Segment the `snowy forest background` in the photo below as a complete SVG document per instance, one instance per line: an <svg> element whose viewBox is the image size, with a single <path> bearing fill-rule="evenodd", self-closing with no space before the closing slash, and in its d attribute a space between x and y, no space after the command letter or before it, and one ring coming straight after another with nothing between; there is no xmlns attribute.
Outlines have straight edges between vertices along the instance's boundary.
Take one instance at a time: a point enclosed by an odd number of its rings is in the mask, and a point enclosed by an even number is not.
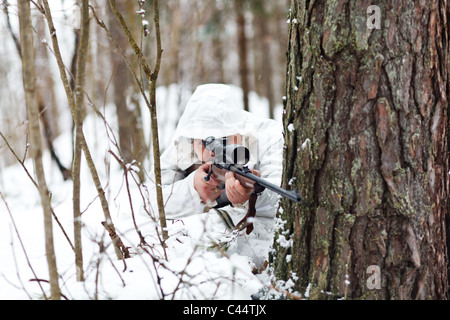
<svg viewBox="0 0 450 320"><path fill-rule="evenodd" d="M273 241L273 225L267 225L267 237L262 239L255 235L245 237L225 232L218 217L203 215L169 223L167 247L162 247L158 223L147 217L157 208L146 196L146 186L152 166L150 114L126 65L99 22L104 22L142 81L147 81L107 2L91 0L89 44L86 66L84 132L103 186L117 233L130 249L131 259L117 260L109 237L101 223L104 219L96 190L84 160L81 165L81 200L84 271L83 281L78 281L72 242L73 234L72 181L69 174L73 158L73 121L60 77L46 19L36 6L42 6L42 1L32 1L31 5L37 86L44 152L44 167L54 215L53 225L56 260L62 297L69 299L250 299L253 294L307 296L308 292L290 292L292 285L289 281L276 282L265 260ZM232 84L251 112L280 121L285 84L288 1L245 0L166 0L159 3L162 47L163 51L156 92L160 145L161 150L165 149L187 100L197 85L212 82ZM18 7L16 1L3 0L1 17L0 76L2 83L0 87L0 249L4 253L0 266L0 299L41 299L50 297L42 209L37 188L33 185L34 168L29 156L29 141L20 54ZM65 67L69 74L76 74L77 49L80 37L80 1L51 0L50 5ZM156 58L156 44L153 20L153 1L126 0L116 4L147 59L153 64ZM145 144L146 153L136 154L126 148L137 134ZM125 172L115 156L120 153L126 167ZM142 245L139 232L145 235L146 245ZM142 165L135 164L136 157L140 157ZM123 119L132 119L124 124Z"/></svg>
<svg viewBox="0 0 450 320"><path fill-rule="evenodd" d="M173 0L160 2L160 20L163 55L157 86L169 88L174 83L179 115L191 93L201 83L227 83L242 87L240 68L240 47L239 36L242 26L238 24L239 19L244 18L246 57L246 82L250 91L268 100L259 104L262 115L270 116L269 107L275 108L282 103L284 92L289 1L242 1L242 9L236 7L235 1L217 0L194 1ZM1 109L2 133L8 138L12 147L23 148L25 143L20 139L26 131L26 124L19 121L24 119L25 109L17 107L24 101L23 95L20 57L15 44L19 37L17 7L14 1L6 1L2 2L3 15L1 20L2 36L0 73L4 84L1 88ZM125 92L134 85L126 69L118 70L121 58L103 30L93 18L91 13L89 56L87 63L87 88L91 104L101 107L117 100L115 93L120 90ZM32 5L38 79L39 84L47 94L43 99L50 109L48 115L51 139L58 136L66 129L66 122L71 120L64 105L67 104L54 57L51 51L51 42L44 16ZM64 61L69 70L73 68L80 25L80 1L54 0L49 2L52 10ZM126 0L117 4L142 47L144 53L150 61L154 60L156 45L152 28L151 1L147 1L143 7L150 13L142 16L136 13L140 10L139 1ZM133 55L107 2L89 1L100 19L106 23L130 56ZM10 152L2 152L0 162L3 167L16 162ZM150 34L145 38L142 24L149 23ZM162 124L165 128L164 112L160 112ZM120 89L114 86L115 79L119 79ZM90 107L85 112L94 112Z"/></svg>

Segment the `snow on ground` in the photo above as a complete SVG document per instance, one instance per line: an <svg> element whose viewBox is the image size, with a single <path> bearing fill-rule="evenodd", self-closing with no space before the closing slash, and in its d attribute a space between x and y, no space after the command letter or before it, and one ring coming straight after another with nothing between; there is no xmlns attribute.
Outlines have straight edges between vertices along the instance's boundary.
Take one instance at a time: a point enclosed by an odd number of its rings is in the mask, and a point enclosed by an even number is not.
<svg viewBox="0 0 450 320"><path fill-rule="evenodd" d="M86 120L84 128L109 203L112 219L119 235L132 254L130 259L117 260L108 235L101 224L105 219L89 172L83 158L81 178L81 199L83 229L82 234L85 282L76 282L74 254L58 223L53 222L55 249L61 289L66 299L249 299L262 288L270 284L271 277L269 272L265 271L255 275L251 271L262 266L272 245L274 222L259 218L255 223L255 230L249 235L229 231L214 211L175 221L168 221L169 238L166 250L162 247L157 234L158 225L150 218L144 209L156 210L156 206L147 202L145 188L140 189L129 175L135 221L144 236L148 246L139 246L139 237L134 225L123 172L107 150L115 151L112 143L108 140L104 123L99 117L90 115ZM43 291L49 296L48 274L44 238L43 216L38 192L23 168L18 164L0 171L0 251L2 255L0 266L0 299L43 299ZM72 182L63 180L56 166L45 152L46 178L52 197L53 209L69 239L73 239ZM184 95L176 96L180 91L177 85L158 89L158 100L162 148L175 127L178 117L176 106L183 103ZM71 132L66 132L56 140L56 149L65 164L69 165L72 154ZM254 113L266 116L267 108L266 101L252 94L250 108ZM112 129L116 125L112 107L108 107L105 116ZM246 214L237 209L230 214L236 223ZM32 176L34 166L28 159L25 164ZM281 121L280 108L277 109L277 120ZM144 119L144 124L148 129L148 120ZM17 150L17 154L23 154L23 150Z"/></svg>

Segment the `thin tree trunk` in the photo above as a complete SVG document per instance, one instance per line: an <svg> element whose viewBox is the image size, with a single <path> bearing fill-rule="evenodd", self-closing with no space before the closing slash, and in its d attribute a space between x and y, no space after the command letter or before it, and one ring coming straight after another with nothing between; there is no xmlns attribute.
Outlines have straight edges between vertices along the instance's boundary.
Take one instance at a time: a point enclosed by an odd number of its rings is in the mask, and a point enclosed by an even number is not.
<svg viewBox="0 0 450 320"><path fill-rule="evenodd" d="M70 69L70 87L72 92L75 92L75 82L77 74L77 66L78 56L80 45L80 34L81 30L76 27L74 29L74 48L73 55L71 60ZM75 139L76 141L76 130L75 121L73 121L72 124L72 165L73 167L75 164L75 159L76 145ZM83 117L84 119L84 114Z"/></svg>
<svg viewBox="0 0 450 320"><path fill-rule="evenodd" d="M119 236L115 232L115 228L111 218L107 201L93 160L83 132L81 132L80 140L83 153L84 153L86 161L99 197L106 221L102 223L105 228L109 233L118 259L129 258L129 252L122 242ZM57 38L56 31L54 26L50 8L47 0L42 0L44 6L43 10L43 14L45 14L50 33L52 40L54 52L67 98L73 119L77 126L77 113L75 109L75 101L72 89L68 80L64 64L61 55Z"/></svg>
<svg viewBox="0 0 450 320"><path fill-rule="evenodd" d="M132 93L130 99L130 103L131 114L130 119L132 129L133 127L132 142L133 147L132 152L132 160L135 160L139 170L137 174L141 183L145 182L145 173L144 166L146 158L147 158L149 149L146 143L142 114L139 92L140 91L139 84L133 81L129 81L132 88ZM135 34L142 34L141 31L142 22L140 17L135 14L135 2L131 0L128 0L127 5L127 13L133 24L137 26L134 29ZM134 58L132 66L137 73L139 69L139 63ZM144 37L146 31L143 31Z"/></svg>
<svg viewBox="0 0 450 320"><path fill-rule="evenodd" d="M30 14L30 2L27 0L18 0L19 14L20 36L22 47L23 82L25 91L25 98L26 102L29 127L30 144L30 148L36 172L37 180L44 216L45 242L46 252L49 274L49 279L51 294L51 299L60 300L61 294L58 282L58 274L53 241L52 218L52 213L50 197L46 182L42 159L42 145L39 121L39 112L36 91L36 79L34 61L33 32Z"/></svg>
<svg viewBox="0 0 450 320"><path fill-rule="evenodd" d="M87 57L88 53L89 33L89 13L88 0L83 0L81 8L81 22L80 43L77 58L77 74L75 80L75 111L76 115L75 128L75 146L73 172L73 199L74 221L74 233L76 272L77 281L84 281L82 246L81 227L82 227L80 205L80 176L81 158L83 134L82 130L84 110L84 94Z"/></svg>
<svg viewBox="0 0 450 320"><path fill-rule="evenodd" d="M55 107L55 95L54 91L53 80L49 71L48 68L44 70L39 70L39 65L45 65L47 68L48 60L47 48L44 46L39 46L36 56L42 55L44 60L40 63L36 63L38 75L43 71L45 74L41 83L37 83L37 94L40 118L42 121L43 131L46 142L52 158L55 162L60 170L64 180L69 179L71 174L70 170L64 167L59 158L54 147L53 142L57 125L54 119L58 117L58 113ZM3 0L4 11L6 15L8 28L10 32L20 57L22 57L20 40L15 35L11 27L10 23L8 7L9 5L7 1ZM39 21L38 29L38 33L43 34L43 25Z"/></svg>
<svg viewBox="0 0 450 320"><path fill-rule="evenodd" d="M300 188L304 201L300 207L283 200L281 217L286 221L284 231L278 237L289 235L292 245L288 249L278 246L278 276L288 278L291 271L298 275L297 288L302 293L309 287L310 298L395 299L448 299L448 245L446 235L449 212L448 102L449 86L449 4L445 1L377 1L380 11L380 29L373 29L373 9L366 13L371 1L312 1L294 0L291 8L287 73L287 90L284 121L286 145L284 160L285 168L282 185L290 183ZM285 258L287 254L293 255L290 263Z"/></svg>
<svg viewBox="0 0 450 320"><path fill-rule="evenodd" d="M238 45L239 61L239 70L242 92L243 90L243 100L244 110L249 111L249 97L248 99L249 91L248 69L247 54L247 40L245 28L246 20L245 22L244 7L244 0L234 0L235 5L237 28L238 35L237 36Z"/></svg>
<svg viewBox="0 0 450 320"><path fill-rule="evenodd" d="M51 155L62 175L64 180L67 180L71 178L71 171L63 165L58 156L57 151L54 146L54 140L59 134L58 126L59 120L59 112L57 107L54 82L52 75L52 71L48 68L50 58L47 46L43 44L38 46L36 54L36 58L37 72L40 76L37 80L38 99L40 115L40 118L46 143ZM45 18L43 17L38 22L37 31L39 35L45 35Z"/></svg>
<svg viewBox="0 0 450 320"><path fill-rule="evenodd" d="M272 58L271 49L271 35L269 29L269 24L268 22L270 18L266 8L267 4L265 0L260 0L256 1L252 1L252 9L254 16L253 22L255 33L253 44L254 48L253 53L255 57L254 76L255 90L262 96L266 97L268 101L269 118L274 119L274 107L275 103L274 96L274 92L272 83L273 79L273 70L272 66L275 59Z"/></svg>
<svg viewBox="0 0 450 320"><path fill-rule="evenodd" d="M154 163L155 181L157 194L158 210L164 244L168 237L167 225L166 221L162 188L161 172L159 139L157 115L156 94L156 83L160 69L162 52L159 21L159 0L154 0L154 20L156 35L157 47L157 51L155 67L150 79L150 102L151 106L150 110L151 116L152 141L153 147Z"/></svg>
<svg viewBox="0 0 450 320"><path fill-rule="evenodd" d="M167 87L171 84L176 83L180 83L180 60L179 56L180 50L180 36L181 30L182 14L179 0L167 3L171 12L171 37L168 62L169 60L169 65L167 69L167 75L163 78L167 79L165 84Z"/></svg>
<svg viewBox="0 0 450 320"><path fill-rule="evenodd" d="M224 26L224 18L226 9L220 7L220 3L216 2L214 4L213 14L211 19L212 27L211 41L212 49L212 59L210 68L213 70L213 75L210 82L225 83L225 72L224 68L225 54L224 55L225 42L223 34Z"/></svg>
<svg viewBox="0 0 450 320"><path fill-rule="evenodd" d="M141 50L137 44L120 12L118 11L115 0L110 0L110 6L113 12L120 24L127 38L129 43L137 56L140 62L146 77L149 81L150 97L149 105L151 120L153 155L156 191L157 195L157 201L160 223L162 229L163 245L168 238L167 225L165 214L164 205L161 182L160 150L159 143L156 98L156 83L160 69L162 52L159 22L159 0L154 0L154 20L157 46L156 59L154 70L151 70Z"/></svg>
<svg viewBox="0 0 450 320"><path fill-rule="evenodd" d="M54 83L51 70L48 66L50 57L49 57L47 45L41 44L36 49L36 72L40 75L37 80L37 90L40 118L46 144L52 158L55 162L65 181L71 178L71 170L65 167L60 160L57 154L57 151L54 146L54 140L58 135L58 124L59 114L56 102ZM38 20L37 31L40 37L45 34L45 18L43 18Z"/></svg>
<svg viewBox="0 0 450 320"><path fill-rule="evenodd" d="M121 157L127 163L131 163L133 160L133 138L135 129L133 126L133 112L129 109L127 99L130 92L131 85L127 65L120 55L113 51L112 50L111 57L112 63L115 70L112 81L114 85L114 100L118 121L118 128L119 142ZM121 32L121 28L115 22L114 16L110 15L111 25L110 30L113 37L124 52L126 52L125 47L128 44L126 39ZM123 11L124 4L119 4L119 5Z"/></svg>

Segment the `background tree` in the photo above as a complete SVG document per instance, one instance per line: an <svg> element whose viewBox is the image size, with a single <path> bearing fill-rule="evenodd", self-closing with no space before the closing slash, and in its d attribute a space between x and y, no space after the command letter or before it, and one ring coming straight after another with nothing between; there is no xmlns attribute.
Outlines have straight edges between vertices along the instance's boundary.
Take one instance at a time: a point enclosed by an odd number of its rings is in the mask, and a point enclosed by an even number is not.
<svg viewBox="0 0 450 320"><path fill-rule="evenodd" d="M278 275L287 279L293 271L298 276L297 289L302 293L309 286L311 298L321 298L432 299L448 299L448 259L449 185L448 139L449 49L448 3L444 1L378 1L380 29L372 29L375 11L366 12L372 1L312 1L294 0L291 4L284 127L286 135L283 186L293 185L300 189L304 202L299 206L283 200L281 217L286 221L278 236L290 239L291 245L288 249L278 245ZM372 269L378 267L380 290L367 281ZM291 261L284 259L289 253Z"/></svg>
<svg viewBox="0 0 450 320"><path fill-rule="evenodd" d="M272 60L275 55L272 52L272 40L274 32L269 29L271 25L267 23L273 13L271 9L267 0L255 0L250 3L252 7L252 12L254 16L253 23L253 27L255 34L253 41L254 50L253 51L255 64L254 71L254 86L256 91L267 98L269 106L269 117L273 119L276 102L273 85L274 81L273 65L277 65Z"/></svg>
<svg viewBox="0 0 450 320"><path fill-rule="evenodd" d="M168 239L168 237L161 182L161 172L158 122L157 115L156 92L156 84L160 70L162 54L161 35L159 21L159 0L153 0L153 17L155 30L156 46L156 55L154 69L150 69L142 51L129 29L123 16L118 9L115 0L110 0L110 5L111 9L122 29L130 45L138 59L149 86L149 98L146 97L143 87L140 88L144 99L146 100L147 106L150 112L153 159L153 164L157 198L157 203L163 243ZM136 80L141 87L142 85L138 78ZM143 9L141 5L141 9L138 11L139 15Z"/></svg>
<svg viewBox="0 0 450 320"><path fill-rule="evenodd" d="M32 27L30 9L30 2L27 0L18 0L19 14L20 38L22 49L23 83L25 94L25 101L27 110L30 145L31 154L35 168L38 188L43 210L45 234L45 244L48 268L49 272L49 280L51 291L51 299L60 300L61 294L58 282L58 274L53 240L52 219L52 211L50 198L50 194L47 187L42 158L42 147L41 134L39 122L39 109L37 97L36 82L36 77Z"/></svg>
<svg viewBox="0 0 450 320"><path fill-rule="evenodd" d="M57 121L58 117L58 111L55 105L55 99L54 84L51 72L48 68L49 59L47 49L45 46L41 46L37 45L35 49L37 50L35 67L37 71L36 72L42 76L37 79L37 92L39 111L39 117L42 123L43 131L46 145L50 152L52 158L63 175L64 180L70 179L70 170L64 166L56 153L53 143L54 138L59 134ZM20 41L12 29L8 7L9 5L7 0L3 0L3 10L5 14L7 26L13 40L19 56L22 55L21 50L22 50ZM45 36L45 24L43 19L37 21L36 32L41 36Z"/></svg>
<svg viewBox="0 0 450 320"><path fill-rule="evenodd" d="M245 9L244 9L247 4L245 0L235 0L236 19L237 29L238 55L239 53L239 65L240 85L242 89L243 93L243 102L244 110L249 111L249 81L248 77L249 75L247 57L247 43L246 26Z"/></svg>
<svg viewBox="0 0 450 320"><path fill-rule="evenodd" d="M143 166L147 150L143 129L140 109L139 92L136 84L129 71L126 63L116 50L111 50L111 66L114 71L112 77L114 102L116 109L118 124L118 132L119 144L122 157L126 163L131 163L135 160L139 167L140 180L144 181L144 173ZM128 0L118 4L118 10L123 12L124 16L128 23L129 28L135 38L139 38L141 31L141 26L140 19L136 14L135 1ZM111 11L112 10L108 10L109 14L108 18L112 36L126 54L127 59L133 63L134 71L138 72L138 64L127 49L128 44L127 40L115 18Z"/></svg>
<svg viewBox="0 0 450 320"><path fill-rule="evenodd" d="M234 1L220 0L206 0L190 2L175 0L170 0L160 3L161 36L164 53L158 84L167 88L175 83L178 91L179 113L183 111L188 95L200 84L211 82L222 82L240 86L237 14ZM100 27L94 23L92 27L87 60L86 89L90 102L85 111L87 117L95 111L89 106L106 107L113 103L121 114L118 119L125 123L131 123L127 131L125 125L111 124L124 129L117 133L117 138L123 137L122 149L124 157L130 153L126 148L132 146L132 154L129 159L151 162L150 140L145 127L142 133L141 123L149 123L146 113L141 114L136 97L137 89L119 58L116 50ZM284 71L286 60L287 29L286 18L288 0L273 1L259 0L245 3L239 14L245 18L248 94L253 91L266 98L276 108L281 105L284 92ZM38 94L41 98L41 119L47 143L43 147L51 152L64 177L69 177L71 162L53 146L63 132L67 120L66 104L52 50L50 33L42 28L42 16L33 9L32 16L35 33L39 41L35 42L37 67L40 75L38 82ZM18 104L24 99L19 91L15 90L20 61L14 41L20 47L17 24L13 23L17 17L17 6L15 1L2 0L1 38L5 45L0 48L4 63L0 65L0 78L4 80L0 108L2 132L15 150L24 150L26 142L22 135L26 128L23 123L24 109L9 107ZM56 28L64 37L62 41L62 54L73 91L77 72L76 65L79 42L80 13L77 1L59 0L54 3L56 10ZM154 34L152 24L148 26L149 35L144 37L142 31L142 17L135 12L139 10L139 1L126 0L118 4L146 58L153 62L156 58L153 46ZM99 17L114 32L109 8L102 1L92 0L88 3L95 9ZM16 162L2 142L0 148L0 160L3 167ZM144 19L151 21L153 1L145 1L144 6L147 15ZM124 51L138 73L139 62L129 57L133 55L130 49ZM128 101L129 110L122 109L123 101ZM279 107L273 116L279 116ZM265 109L267 105L261 104L260 108ZM161 121L161 128L166 124ZM117 42L122 40L117 36ZM122 111L128 115L123 116Z"/></svg>
<svg viewBox="0 0 450 320"><path fill-rule="evenodd" d="M85 114L84 110L86 71L86 63L88 54L89 32L90 26L88 0L82 0L81 7L81 20L80 41L77 50L77 73L75 79L75 122L75 133L74 156L72 169L73 187L73 204L74 226L75 259L76 267L76 273L77 281L84 281L83 257L82 252L82 238L81 233L82 225L80 203L80 179L83 133L83 118Z"/></svg>

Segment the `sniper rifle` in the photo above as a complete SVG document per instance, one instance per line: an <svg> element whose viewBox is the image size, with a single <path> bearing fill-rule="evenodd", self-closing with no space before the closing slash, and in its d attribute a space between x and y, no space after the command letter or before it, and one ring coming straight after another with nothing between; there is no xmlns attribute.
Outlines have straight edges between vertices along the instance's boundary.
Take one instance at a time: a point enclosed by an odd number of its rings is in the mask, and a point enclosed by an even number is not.
<svg viewBox="0 0 450 320"><path fill-rule="evenodd" d="M253 188L254 190L249 199L249 208L246 216L238 223L237 227L241 230L245 228L248 235L253 229L252 219L248 219L254 217L256 212L255 205L257 198L266 188L280 195L298 203L302 200L297 190L291 191L286 190L252 173L250 169L246 165L250 159L250 151L244 146L233 144L228 144L228 138L223 138L217 139L214 137L209 137L202 142L207 150L211 151L213 156L211 165L208 174L204 177L205 181L209 181L212 175L218 180L224 182L226 172L233 172L236 178L245 188ZM218 205L214 208L219 208L231 204L224 191L216 201ZM224 183L222 183L221 188L225 188Z"/></svg>

